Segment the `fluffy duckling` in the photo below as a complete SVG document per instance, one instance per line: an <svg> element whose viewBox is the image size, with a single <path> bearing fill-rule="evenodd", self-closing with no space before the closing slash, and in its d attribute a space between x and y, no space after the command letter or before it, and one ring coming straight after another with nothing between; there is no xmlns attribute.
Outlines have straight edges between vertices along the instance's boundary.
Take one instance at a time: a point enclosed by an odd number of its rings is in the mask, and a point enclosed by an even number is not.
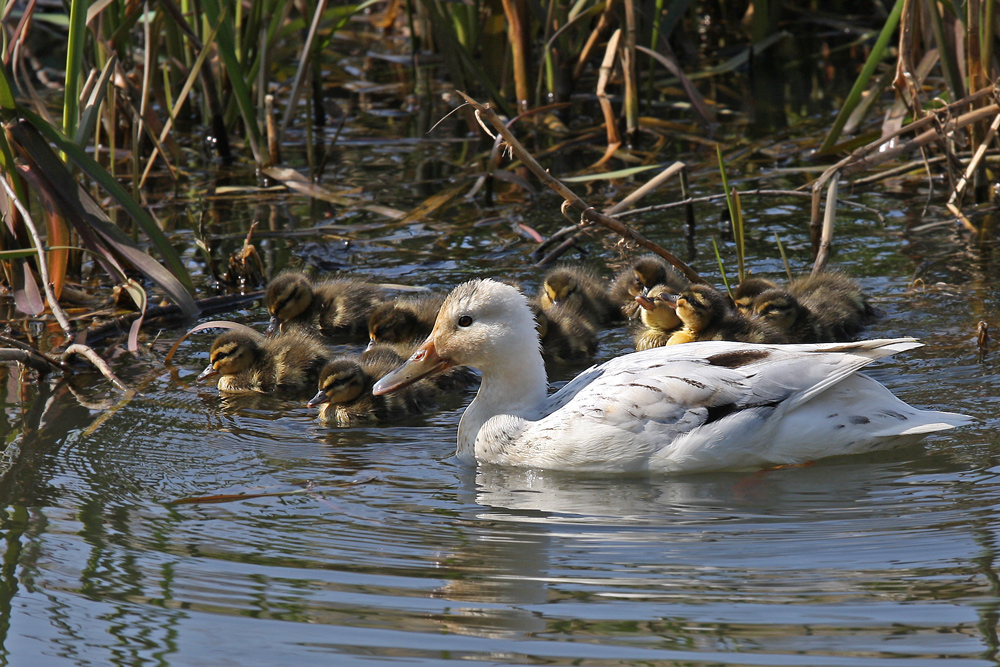
<svg viewBox="0 0 1000 667"><path fill-rule="evenodd" d="M846 275L831 270L795 279L789 283L788 290L811 312L816 323L830 332L834 341L853 341L865 327L882 317L882 312L872 305L858 283Z"/></svg>
<svg viewBox="0 0 1000 667"><path fill-rule="evenodd" d="M344 427L400 420L424 413L434 406L435 384L430 380L416 382L397 394L374 396L371 391L374 383L403 362L403 358L387 347L377 346L356 357L343 356L334 359L324 366L319 377L317 394L307 403L309 407L319 406L319 419L329 424Z"/></svg>
<svg viewBox="0 0 1000 667"><path fill-rule="evenodd" d="M707 285L692 285L676 298L676 312L682 323L682 328L673 333L666 344L672 345L696 341L731 341L749 343L787 343L786 336L769 324L756 318L747 318L730 309L727 297L717 290Z"/></svg>
<svg viewBox="0 0 1000 667"><path fill-rule="evenodd" d="M677 314L673 289L663 284L654 286L645 295L641 294L634 297L640 312L641 327L634 336L636 350L639 351L667 345L672 335L683 324Z"/></svg>
<svg viewBox="0 0 1000 667"><path fill-rule="evenodd" d="M785 334L791 343L837 342L835 336L815 318L808 308L802 305L795 296L785 289L773 288L762 291L752 302L750 312L757 317L767 322Z"/></svg>
<svg viewBox="0 0 1000 667"><path fill-rule="evenodd" d="M561 266L551 270L545 275L539 297L543 309L547 311L556 305L560 304L579 313L589 322L596 327L623 317L619 307L610 297L603 283L594 271L582 266Z"/></svg>
<svg viewBox="0 0 1000 667"><path fill-rule="evenodd" d="M289 325L319 330L325 337L342 335L357 336L364 334L369 316L376 306L384 300L385 289L362 280L350 278L340 278L313 283L304 272L286 272L275 277L267 286L265 299L268 312L271 317L268 334Z"/></svg>
<svg viewBox="0 0 1000 667"><path fill-rule="evenodd" d="M297 392L310 389L315 385L321 368L330 359L330 353L324 345L312 336L301 331L290 330L268 338L258 333L233 330L222 334L213 342L210 353L210 362L197 379L202 380L219 375L217 385L219 390L227 393L272 392Z"/></svg>
<svg viewBox="0 0 1000 667"><path fill-rule="evenodd" d="M779 285L767 279L756 277L750 277L741 281L733 293L733 301L735 306L740 313L745 316L750 316L753 312L753 307L755 299L762 293L771 289L779 289Z"/></svg>
<svg viewBox="0 0 1000 667"><path fill-rule="evenodd" d="M409 356L416 347L425 340L431 331L444 297L440 295L430 295L422 297L397 300L379 305L372 311L367 321L370 342L369 347L379 344L388 345L404 358Z"/></svg>
<svg viewBox="0 0 1000 667"><path fill-rule="evenodd" d="M640 315L641 306L636 297L644 295L655 286L666 286L671 293L677 294L688 286L688 281L663 259L655 255L648 255L639 258L619 273L614 280L609 291L610 298L619 305L625 319L634 319Z"/></svg>
<svg viewBox="0 0 1000 667"><path fill-rule="evenodd" d="M543 356L546 360L561 363L573 363L592 359L596 353L598 342L597 334L593 326L576 312L563 305L556 304L546 311L537 303L532 305L535 316Z"/></svg>

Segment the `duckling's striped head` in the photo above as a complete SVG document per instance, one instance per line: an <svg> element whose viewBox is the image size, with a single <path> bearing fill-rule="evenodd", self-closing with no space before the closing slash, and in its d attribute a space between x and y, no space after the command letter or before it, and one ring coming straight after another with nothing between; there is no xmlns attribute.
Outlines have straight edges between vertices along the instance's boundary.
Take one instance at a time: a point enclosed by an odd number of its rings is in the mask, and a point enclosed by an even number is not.
<svg viewBox="0 0 1000 667"><path fill-rule="evenodd" d="M245 371L258 361L261 354L260 341L256 336L240 331L230 331L221 335L214 341L210 351L210 360L208 365L196 379L201 380L218 375L234 375Z"/></svg>
<svg viewBox="0 0 1000 667"><path fill-rule="evenodd" d="M318 392L308 403L309 408L326 403L343 404L352 401L359 397L371 380L359 362L355 360L343 358L331 361L322 369L319 379Z"/></svg>
<svg viewBox="0 0 1000 667"><path fill-rule="evenodd" d="M635 297L658 285L662 285L667 282L667 268L661 259L650 257L644 257L635 261L632 268L632 279L628 286L628 290L631 296Z"/></svg>
<svg viewBox="0 0 1000 667"><path fill-rule="evenodd" d="M694 331L703 331L726 316L730 311L727 298L719 291L711 286L700 284L693 284L679 295L677 299L677 314L686 327Z"/></svg>
<svg viewBox="0 0 1000 667"><path fill-rule="evenodd" d="M267 333L270 334L279 329L281 325L299 316L311 307L313 300L313 289L308 277L303 273L293 272L279 275L270 282L266 290L265 301L268 312L271 317Z"/></svg>
<svg viewBox="0 0 1000 667"><path fill-rule="evenodd" d="M566 302L578 294L580 288L579 281L572 271L565 269L556 269L548 273L543 283L543 305L548 306Z"/></svg>
<svg viewBox="0 0 1000 667"><path fill-rule="evenodd" d="M750 315L753 311L755 299L762 293L768 290L778 288L777 284L769 280L762 278L747 278L740 282L733 294L733 301L738 311L743 315Z"/></svg>
<svg viewBox="0 0 1000 667"><path fill-rule="evenodd" d="M803 308L796 298L789 292L780 288L766 290L760 293L752 303L752 312L780 329L787 332L795 326L803 312Z"/></svg>

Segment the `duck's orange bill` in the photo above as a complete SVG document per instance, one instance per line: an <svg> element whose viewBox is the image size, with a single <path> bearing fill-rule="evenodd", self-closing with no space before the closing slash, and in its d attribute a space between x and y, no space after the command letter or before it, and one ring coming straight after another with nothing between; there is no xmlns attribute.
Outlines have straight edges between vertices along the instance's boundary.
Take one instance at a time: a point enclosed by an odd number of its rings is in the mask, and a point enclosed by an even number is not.
<svg viewBox="0 0 1000 667"><path fill-rule="evenodd" d="M428 340L418 348L408 360L400 367L392 371L375 383L372 393L377 396L382 395L406 386L424 377L445 370L453 365L450 361L439 357L432 341Z"/></svg>

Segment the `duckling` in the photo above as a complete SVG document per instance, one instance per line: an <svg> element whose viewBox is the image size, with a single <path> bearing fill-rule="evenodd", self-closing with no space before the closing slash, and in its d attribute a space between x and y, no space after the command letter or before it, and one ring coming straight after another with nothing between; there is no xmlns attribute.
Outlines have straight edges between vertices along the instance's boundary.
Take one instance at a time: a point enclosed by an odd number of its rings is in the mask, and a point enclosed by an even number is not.
<svg viewBox="0 0 1000 667"><path fill-rule="evenodd" d="M290 330L271 337L266 337L256 332L230 331L222 334L213 342L210 353L210 362L197 379L202 380L219 375L217 386L220 391L232 393L267 392L285 392L292 393L312 388L316 382L321 368L329 359L331 355L325 346L311 335L297 330Z"/></svg>
<svg viewBox="0 0 1000 667"><path fill-rule="evenodd" d="M708 285L692 285L676 298L676 311L683 325L681 329L672 334L666 345L709 340L742 342L747 343L787 343L786 336L769 324L757 318L747 318L730 309L725 295Z"/></svg>
<svg viewBox="0 0 1000 667"><path fill-rule="evenodd" d="M596 353L598 342L597 334L592 325L576 312L563 305L557 304L549 308L547 312L537 303L532 304L543 355L546 360L561 363L572 363L592 359Z"/></svg>
<svg viewBox="0 0 1000 667"><path fill-rule="evenodd" d="M609 291L610 298L620 306L622 313L626 319L634 319L640 315L641 306L636 297L645 294L656 285L665 285L671 293L677 294L687 287L688 281L663 259L655 255L648 255L639 258L619 273L613 281Z"/></svg>
<svg viewBox="0 0 1000 667"><path fill-rule="evenodd" d="M365 334L368 318L377 305L383 301L385 292L383 288L359 279L341 278L312 283L307 275L301 272L286 272L275 277L267 286L265 299L268 312L271 317L268 329L268 335L287 325L317 329L324 336L348 335L354 337Z"/></svg>
<svg viewBox="0 0 1000 667"><path fill-rule="evenodd" d="M789 284L788 289L812 314L817 324L830 332L834 341L853 341L860 334L864 327L882 317L883 313L871 304L868 296L863 291L858 283L844 274L833 271L826 271L816 274L794 279Z"/></svg>
<svg viewBox="0 0 1000 667"><path fill-rule="evenodd" d="M380 344L391 346L395 351L404 357L409 357L412 352L430 333L444 297L439 294L407 299L400 299L377 306L370 314L367 323L370 341L369 346Z"/></svg>
<svg viewBox="0 0 1000 667"><path fill-rule="evenodd" d="M798 301L795 296L785 289L774 288L764 290L754 299L750 308L751 313L767 322L784 333L791 343L837 342L832 332L816 319L810 311Z"/></svg>
<svg viewBox="0 0 1000 667"><path fill-rule="evenodd" d="M613 301L596 273L588 268L580 266L561 266L551 270L545 275L539 298L543 309L547 311L556 304L562 304L579 313L595 327L623 318L618 305Z"/></svg>
<svg viewBox="0 0 1000 667"><path fill-rule="evenodd" d="M745 316L750 316L753 312L753 305L756 298L763 292L767 290L780 288L778 284L766 279L757 277L749 277L740 282L733 294L733 301L735 306L739 313Z"/></svg>
<svg viewBox="0 0 1000 667"><path fill-rule="evenodd" d="M402 393L378 396L372 396L372 388L375 382L406 360L388 347L377 346L356 357L345 356L337 357L325 365L320 374L318 384L319 390L307 405L311 407L319 406L319 416L321 421L334 425L344 427L400 420L425 413L435 405L436 384L430 380L419 381L407 387Z"/></svg>
<svg viewBox="0 0 1000 667"><path fill-rule="evenodd" d="M636 295L635 300L640 311L639 315L642 327L637 331L634 338L636 351L639 351L667 345L672 335L682 324L676 310L672 288L662 284L653 287L645 294Z"/></svg>

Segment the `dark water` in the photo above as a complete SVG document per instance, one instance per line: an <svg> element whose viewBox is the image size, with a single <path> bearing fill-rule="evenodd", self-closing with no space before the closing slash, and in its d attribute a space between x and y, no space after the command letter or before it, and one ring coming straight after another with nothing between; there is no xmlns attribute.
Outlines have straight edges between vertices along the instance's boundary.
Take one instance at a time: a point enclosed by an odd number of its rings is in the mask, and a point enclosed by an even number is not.
<svg viewBox="0 0 1000 667"><path fill-rule="evenodd" d="M0 589L0 662L12 665L530 664L535 665L996 665L998 661L1000 469L997 438L1000 351L977 359L974 328L981 318L999 325L992 244L976 245L947 224L918 234L909 228L946 219L938 207L923 213L922 182L902 182L906 195L857 195L887 216L883 224L870 213L842 208L834 264L858 276L889 316L869 331L873 337L915 335L928 346L875 366L872 374L912 404L974 414L980 422L891 455L834 460L783 470L631 480L461 467L452 458L460 406L404 425L336 430L320 426L306 406L280 400L228 401L193 379L206 362L211 335L196 336L180 348L174 373L155 361L120 356L115 367L142 395L127 403L95 375L37 390L7 374L5 435L9 443L0 478L5 511ZM518 221L550 233L561 226L556 199L545 195L496 207L463 201L428 219L399 226L284 193L212 200L208 229L223 256L238 245L254 217L267 229L306 228L322 220L357 226L337 236L260 235L260 250L273 269L301 260L324 269L366 273L378 279L445 289L473 275L505 275L538 284ZM454 146L430 142L369 143L348 133L336 168L340 185L383 182L377 201L406 210L459 175ZM782 272L773 232L779 232L797 272L809 266L806 199L746 199L751 267L760 274ZM717 276L709 238L720 234L720 206L701 206L696 244L699 269ZM672 247L683 248L683 216L676 210L643 218L643 231ZM180 498L239 493L268 495L212 504L170 504ZM621 330L604 333L602 359L628 349L629 337ZM598 264L620 259L612 240L587 244ZM188 231L175 233L194 270L204 271ZM252 305L231 317L259 327L264 310ZM159 359L181 331L168 331L151 347ZM183 202L165 204L163 216L180 215ZM703 195L717 192L714 182L697 181ZM790 188L804 177L771 178ZM559 369L551 379L565 380L573 370ZM598 184L587 196L607 195Z"/></svg>

